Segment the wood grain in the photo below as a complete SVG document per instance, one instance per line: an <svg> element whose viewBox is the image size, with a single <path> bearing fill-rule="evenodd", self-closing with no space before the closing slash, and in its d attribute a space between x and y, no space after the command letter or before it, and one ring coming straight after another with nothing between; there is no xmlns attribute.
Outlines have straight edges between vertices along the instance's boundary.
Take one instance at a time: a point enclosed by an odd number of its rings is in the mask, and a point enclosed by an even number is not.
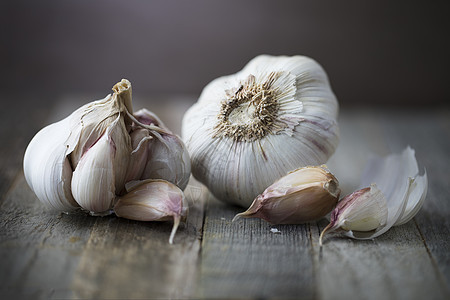
<svg viewBox="0 0 450 300"><path fill-rule="evenodd" d="M198 296L208 299L213 298L299 298L312 299L314 294L313 265L308 225L282 225L272 226L264 221L257 219L244 219L231 223L232 217L244 209L223 204L210 195L207 203L201 256L200 279ZM271 233L271 228L279 229L279 233Z"/></svg>

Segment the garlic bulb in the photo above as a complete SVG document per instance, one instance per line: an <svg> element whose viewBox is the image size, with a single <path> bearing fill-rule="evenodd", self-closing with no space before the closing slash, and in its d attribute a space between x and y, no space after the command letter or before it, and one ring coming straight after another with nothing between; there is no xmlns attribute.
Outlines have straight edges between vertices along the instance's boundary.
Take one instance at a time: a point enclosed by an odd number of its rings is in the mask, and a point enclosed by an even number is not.
<svg viewBox="0 0 450 300"><path fill-rule="evenodd" d="M371 186L359 190L347 196L341 200L331 214L330 224L323 230L320 236L320 244L322 244L322 237L327 233L338 230L344 231L347 236L357 239L372 239L384 233L393 226L405 224L415 216L422 206L426 196L428 184L427 174L420 175L414 150L408 147L400 153L389 155L383 158L374 158L369 161L364 172L361 186Z"/></svg>
<svg viewBox="0 0 450 300"><path fill-rule="evenodd" d="M248 207L254 198L270 185L289 171L308 165L319 165L325 163L338 145L338 127L337 123L338 103L330 87L326 73L317 62L305 56L281 57L262 55L253 59L238 73L216 79L205 87L198 101L184 115L182 126L182 135L191 156L193 175L201 182L219 199L223 201Z"/></svg>
<svg viewBox="0 0 450 300"><path fill-rule="evenodd" d="M270 186L260 195L255 199L247 211L237 214L232 221L234 221L242 217L249 218L257 217L265 220L273 224L299 224L320 219L330 212L335 206L339 198L340 191L337 179L323 166L319 167L304 167L289 173Z"/></svg>
<svg viewBox="0 0 450 300"><path fill-rule="evenodd" d="M26 149L24 160L24 173L28 184L42 202L58 210L66 212L80 207L94 214L109 214L114 205L118 196L123 196L126 192L125 187L126 183L148 179L162 179L177 185L182 189L186 187L190 174L190 162L187 150L181 140L169 131L154 114L146 110L141 110L133 115L131 99L131 83L124 79L113 87L114 93L102 99L87 104L78 109L65 119L44 128L36 134Z"/></svg>

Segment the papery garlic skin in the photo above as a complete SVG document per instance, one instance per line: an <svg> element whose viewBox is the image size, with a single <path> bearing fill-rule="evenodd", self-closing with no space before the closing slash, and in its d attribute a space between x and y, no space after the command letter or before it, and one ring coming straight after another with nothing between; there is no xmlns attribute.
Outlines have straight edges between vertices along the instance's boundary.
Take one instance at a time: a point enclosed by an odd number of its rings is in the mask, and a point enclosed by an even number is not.
<svg viewBox="0 0 450 300"><path fill-rule="evenodd" d="M362 186L375 182L380 190L386 196L389 215L387 223L388 230L390 227L406 223L414 217L423 205L427 192L428 185L427 172L420 176L414 149L408 146L400 153L396 153L383 157L373 157L367 164L363 173L361 185Z"/></svg>
<svg viewBox="0 0 450 300"><path fill-rule="evenodd" d="M248 210L235 216L233 220L234 221L242 217L249 218L255 217L263 219L273 224L300 224L320 219L330 212L336 206L340 193L339 184L336 178L327 170L323 167L305 167L296 170L286 175L270 186L260 195L255 199Z"/></svg>
<svg viewBox="0 0 450 300"><path fill-rule="evenodd" d="M223 201L248 207L256 196L268 186L291 170L308 165L319 165L325 163L338 145L338 127L337 123L338 103L330 87L326 73L317 62L304 56L280 57L262 55L253 59L238 73L216 79L205 87L198 101L184 115L182 126L182 135L191 156L193 175L201 182L219 199Z"/></svg>
<svg viewBox="0 0 450 300"><path fill-rule="evenodd" d="M56 210L66 212L70 211L78 207L77 203L74 199L71 192L72 169L67 156L67 148L64 143L70 134L68 127L68 120L65 119L56 123L50 125L44 128L35 135L27 147L24 157L24 173L26 181L41 202Z"/></svg>
<svg viewBox="0 0 450 300"><path fill-rule="evenodd" d="M172 232L169 239L171 245L178 226L181 219L186 217L188 208L187 202L183 193L180 188L173 184L164 180L146 180L137 183L130 188L127 194L119 198L114 207L114 211L117 216L133 220L144 221L164 221L173 219L174 221Z"/></svg>

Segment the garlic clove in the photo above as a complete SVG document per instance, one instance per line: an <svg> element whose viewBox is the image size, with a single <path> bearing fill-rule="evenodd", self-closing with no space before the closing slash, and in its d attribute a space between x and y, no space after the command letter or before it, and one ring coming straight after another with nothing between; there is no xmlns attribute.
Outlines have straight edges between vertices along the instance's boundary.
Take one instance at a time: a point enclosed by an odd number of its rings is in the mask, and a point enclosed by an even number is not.
<svg viewBox="0 0 450 300"><path fill-rule="evenodd" d="M157 115L150 111L146 109L141 109L133 114L134 116L140 123L148 125L153 125L161 128L165 130L170 131Z"/></svg>
<svg viewBox="0 0 450 300"><path fill-rule="evenodd" d="M172 244L173 240L181 219L186 217L188 208L187 202L182 191L175 185L164 180L144 180L132 186L127 194L119 198L114 207L114 211L117 216L133 220L144 221L164 221L173 219L174 223L168 243Z"/></svg>
<svg viewBox="0 0 450 300"><path fill-rule="evenodd" d="M341 200L331 214L329 225L321 232L319 242L322 247L322 241L325 234L339 229L347 231L351 231L353 235L358 236L358 232L369 232L378 230L386 225L388 213L386 199L376 185L372 184L370 187L364 188L354 192L348 195Z"/></svg>
<svg viewBox="0 0 450 300"><path fill-rule="evenodd" d="M127 153L131 152L123 141L124 137L127 133L122 119L119 116L114 123L110 125L103 136L88 150L85 152L73 174L71 187L73 196L79 205L90 212L97 213L102 213L111 209L114 200L116 196L116 192L123 188L128 164L128 157Z"/></svg>
<svg viewBox="0 0 450 300"><path fill-rule="evenodd" d="M129 115L132 121L132 130L146 130L152 139L144 142L148 152L143 154L143 150L139 149L134 153L135 159L142 161L145 155L148 159L142 166L144 167L139 178L133 178L129 177L130 180L161 179L166 180L175 184L182 189L185 189L189 181L191 170L191 160L187 149L182 140L176 135L171 132L155 114L145 109L142 109L133 115ZM135 175L141 171L135 171ZM138 140L139 136L134 138Z"/></svg>
<svg viewBox="0 0 450 300"><path fill-rule="evenodd" d="M190 176L190 159L186 148L181 140L176 135L168 134L162 134L152 133L157 137L148 142L148 160L143 171L141 178L144 179L163 179L176 185L183 190L184 190L188 183Z"/></svg>
<svg viewBox="0 0 450 300"><path fill-rule="evenodd" d="M339 204L331 216L343 220L347 218L353 219L361 215L366 215L366 218L371 218L380 220L380 224L377 228L349 227L345 228L339 225L339 221L332 221L321 234L322 237L325 232L339 227L348 231L344 234L352 238L359 239L372 239L384 233L392 227L406 223L414 217L420 209L424 202L426 196L428 183L427 178L427 174L419 175L419 170L414 150L408 146L402 153L394 154L389 155L383 158L373 158L369 161L363 174L362 185L364 186L371 182L370 192L361 193L367 189L363 189L354 193L351 198L359 198L358 201L352 200L356 203L361 203L348 208L341 209ZM383 219L384 211L382 201L383 197L386 201L386 220ZM379 205L379 209L366 210L369 207L376 206Z"/></svg>
<svg viewBox="0 0 450 300"><path fill-rule="evenodd" d="M72 169L69 161L67 157L67 147L65 143L70 133L67 127L69 120L65 119L56 123L47 126L37 133L33 138L27 147L24 157L24 174L28 184L41 202L57 210L67 212L72 210L78 207L78 205L72 196L70 187L72 176Z"/></svg>
<svg viewBox="0 0 450 300"><path fill-rule="evenodd" d="M130 157L129 165L127 169L126 179L125 181L126 183L132 181L141 179L141 176L145 168L146 164L148 160L148 142L154 137L150 136L148 129L140 128L130 133L130 135L132 146L132 151Z"/></svg>
<svg viewBox="0 0 450 300"><path fill-rule="evenodd" d="M242 217L255 217L263 219L273 224L298 224L316 220L322 218L331 211L336 204L340 193L337 179L322 166L320 167L306 167L298 169L286 175L270 186L260 195L255 199L247 211L236 215L233 220L234 221Z"/></svg>

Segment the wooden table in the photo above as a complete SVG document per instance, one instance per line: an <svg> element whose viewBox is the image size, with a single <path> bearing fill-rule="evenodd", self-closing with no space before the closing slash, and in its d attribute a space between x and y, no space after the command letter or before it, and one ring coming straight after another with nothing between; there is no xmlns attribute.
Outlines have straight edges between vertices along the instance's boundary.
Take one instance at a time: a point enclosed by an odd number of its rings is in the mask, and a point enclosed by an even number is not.
<svg viewBox="0 0 450 300"><path fill-rule="evenodd" d="M137 222L114 217L94 217L80 213L68 215L48 211L37 199L25 182L22 167L24 149L33 135L44 125L63 117L75 108L88 101L90 97L69 97L52 104L35 101L24 104L19 101L11 103L12 109L1 113L0 192L0 299L32 298L225 298L264 299L269 298L334 299L450 299L450 190L449 186L450 158L450 109L342 109L340 117L341 143L329 166L338 177L345 192L357 185L362 166L370 153L384 154L401 150L409 144L415 149L419 165L426 167L429 178L428 196L423 208L413 220L404 225L396 227L374 240L358 241L329 235L321 251L318 242L319 234L326 224L326 220L303 225L273 226L258 219L247 219L231 224L232 217L243 209L226 205L216 200L193 179L186 191L190 206L190 213L186 223L180 227L173 245L168 244L171 222ZM147 107L157 113L174 131L180 133L180 117L194 100L190 97L175 97L162 101L135 101L135 108ZM280 233L272 233L271 228L277 228Z"/></svg>

